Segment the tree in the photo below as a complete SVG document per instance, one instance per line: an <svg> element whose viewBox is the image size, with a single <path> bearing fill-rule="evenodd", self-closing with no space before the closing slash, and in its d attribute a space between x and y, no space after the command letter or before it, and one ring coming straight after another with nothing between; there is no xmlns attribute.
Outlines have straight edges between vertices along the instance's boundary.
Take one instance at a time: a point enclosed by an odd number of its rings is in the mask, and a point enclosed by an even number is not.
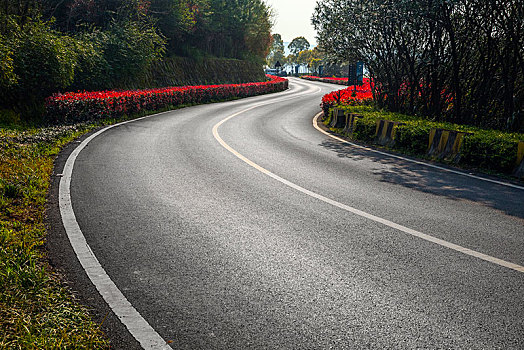
<svg viewBox="0 0 524 350"><path fill-rule="evenodd" d="M305 50L300 52L298 56L297 63L307 66L314 71L317 72L318 68L322 63L324 56L322 52L316 47L312 50Z"/></svg>
<svg viewBox="0 0 524 350"><path fill-rule="evenodd" d="M280 34L273 34L272 37L272 41L269 54L268 55L266 59L267 64L272 67L277 63L275 62L279 62L283 65L285 57L285 52L284 43L282 39Z"/></svg>
<svg viewBox="0 0 524 350"><path fill-rule="evenodd" d="M337 62L348 62L363 61L375 83L373 92L376 103L391 110L425 115L433 119L503 129L524 130L524 21L524 2L517 0L499 1L495 0L326 0L317 4L312 20L318 34L319 45L331 60Z"/></svg>
<svg viewBox="0 0 524 350"><path fill-rule="evenodd" d="M298 54L302 51L307 50L311 47L310 46L309 42L305 38L301 36L301 37L294 38L291 42L288 47L290 51L293 55L298 57Z"/></svg>

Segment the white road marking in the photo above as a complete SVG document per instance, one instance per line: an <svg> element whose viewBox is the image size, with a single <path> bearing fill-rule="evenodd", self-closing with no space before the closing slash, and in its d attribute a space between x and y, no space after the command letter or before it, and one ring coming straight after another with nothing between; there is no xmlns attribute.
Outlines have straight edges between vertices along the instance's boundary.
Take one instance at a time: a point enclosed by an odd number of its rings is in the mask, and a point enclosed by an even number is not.
<svg viewBox="0 0 524 350"><path fill-rule="evenodd" d="M59 187L59 206L63 224L67 235L78 259L92 283L115 314L144 349L157 349L166 350L171 348L167 343L149 324L131 304L108 275L89 246L79 226L73 209L70 188L74 165L78 156L91 140L110 129L129 123L172 112L167 111L115 124L102 129L85 139L69 156L63 170ZM256 107L266 104L271 104L280 101L280 98L294 92L288 90L279 94L269 102L256 105ZM313 90L310 86L305 92L295 95L291 99ZM233 104L244 103L245 99L229 102ZM259 97L272 96L270 95L260 95Z"/></svg>
<svg viewBox="0 0 524 350"><path fill-rule="evenodd" d="M323 113L321 112L315 116L313 120L313 125L317 130L326 135L334 139L343 143L348 144L356 148L364 149L364 150L383 155L390 157L436 169L447 172L464 176L500 185L517 189L524 190L524 187L522 186L500 181L482 177L455 170L442 167L432 164L403 157L389 153L383 152L367 147L356 144L336 136L327 132L318 126L318 119Z"/></svg>
<svg viewBox="0 0 524 350"><path fill-rule="evenodd" d="M478 258L494 264L508 268L519 272L524 273L524 266L519 265L466 248L444 240L434 237L385 219L349 206L306 189L279 176L264 168L250 160L227 144L221 137L218 131L219 127L228 121L248 111L265 104L259 104L251 107L231 115L222 120L213 127L212 131L215 138L224 148L241 160L262 173L300 192L346 211L392 228L405 233L442 246L470 256Z"/></svg>
<svg viewBox="0 0 524 350"><path fill-rule="evenodd" d="M106 127L87 138L70 154L65 165L59 187L59 204L63 225L73 248L78 258L86 273L101 295L112 310L133 336L140 344L145 349L160 349L165 350L171 348L167 343L149 324L130 303L111 279L101 265L88 244L78 224L72 205L70 189L71 179L75 161L80 153L87 145L94 138L111 128L131 122L131 120L121 123ZM145 117L133 120L134 121L144 119Z"/></svg>

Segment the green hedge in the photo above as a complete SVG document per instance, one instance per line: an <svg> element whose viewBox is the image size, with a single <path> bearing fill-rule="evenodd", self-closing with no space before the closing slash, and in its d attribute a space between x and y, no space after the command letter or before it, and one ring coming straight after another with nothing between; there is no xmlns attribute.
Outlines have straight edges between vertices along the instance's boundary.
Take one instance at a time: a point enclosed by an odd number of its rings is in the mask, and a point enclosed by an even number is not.
<svg viewBox="0 0 524 350"><path fill-rule="evenodd" d="M507 134L490 131L480 131L471 136L466 137L464 141L460 163L485 169L495 171L500 171L506 173L512 173L516 166L516 157L518 149L518 144L519 138L524 141L524 135L520 134Z"/></svg>
<svg viewBox="0 0 524 350"><path fill-rule="evenodd" d="M153 63L142 82L138 88L164 87L176 86L222 84L235 84L251 82L261 82L266 80L262 66L253 62L234 59L216 58L207 58L195 59L180 57L172 57Z"/></svg>
<svg viewBox="0 0 524 350"><path fill-rule="evenodd" d="M404 152L411 154L424 154L427 152L429 144L429 134L432 127L421 121L405 121L406 124L398 126L395 139L395 147Z"/></svg>
<svg viewBox="0 0 524 350"><path fill-rule="evenodd" d="M375 137L376 125L376 121L371 119L365 118L367 119L358 119L356 129L354 130L353 137L358 140L366 142L373 142Z"/></svg>
<svg viewBox="0 0 524 350"><path fill-rule="evenodd" d="M391 149L426 158L429 145L429 135L432 128L438 128L472 133L465 136L460 157L457 164L470 168L475 168L507 174L511 174L517 165L516 160L519 141L524 141L524 133L506 133L494 130L489 130L455 124L436 122L406 115L379 110L369 106L346 106L340 107L352 113L360 113L364 118L358 120L356 128L352 136L356 140L371 143L375 139L376 121L382 119L402 122L405 124L398 127L394 144Z"/></svg>

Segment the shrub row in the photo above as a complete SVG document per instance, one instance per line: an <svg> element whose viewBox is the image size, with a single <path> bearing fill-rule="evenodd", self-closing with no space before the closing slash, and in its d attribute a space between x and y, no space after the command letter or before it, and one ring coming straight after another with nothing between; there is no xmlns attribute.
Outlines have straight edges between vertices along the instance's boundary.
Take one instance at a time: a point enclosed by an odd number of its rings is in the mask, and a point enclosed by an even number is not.
<svg viewBox="0 0 524 350"><path fill-rule="evenodd" d="M153 63L138 86L134 86L131 88L149 88L194 85L223 84L238 84L248 82L260 82L265 81L265 75L261 65L254 62L244 60L221 58L206 58L196 59L180 57L171 57L153 62Z"/></svg>
<svg viewBox="0 0 524 350"><path fill-rule="evenodd" d="M371 84L370 79L366 78L363 80L363 84L357 87L351 86L345 89L334 91L330 93L323 96L321 106L326 116L329 110L335 106L342 105L342 106L359 105L367 105L372 103L372 99ZM333 79L343 79L341 78L330 78Z"/></svg>
<svg viewBox="0 0 524 350"><path fill-rule="evenodd" d="M287 90L288 80L279 77L268 76L268 81L255 83L220 85L188 86L141 90L86 92L56 94L46 99L46 118L53 123L67 123L134 114L143 111L153 111L186 104L196 104L229 99L246 97Z"/></svg>
<svg viewBox="0 0 524 350"><path fill-rule="evenodd" d="M347 77L343 78L332 77L328 77L308 76L301 76L301 78L306 80L313 81L317 81L334 84L343 85L348 85L348 79Z"/></svg>
<svg viewBox="0 0 524 350"><path fill-rule="evenodd" d="M352 136L353 139L369 143L373 142L375 138L376 122L381 119L404 122L404 125L399 125L396 134L395 143L389 148L416 156L427 157L429 142L429 135L432 128L460 131L471 133L465 136L460 157L457 164L470 168L475 168L507 174L511 174L516 166L518 145L520 141L524 141L524 134L518 133L506 133L494 130L489 130L449 123L431 121L412 116L378 110L370 106L359 105L338 105L337 108L345 109L349 112L361 114L363 118L359 119L355 130Z"/></svg>

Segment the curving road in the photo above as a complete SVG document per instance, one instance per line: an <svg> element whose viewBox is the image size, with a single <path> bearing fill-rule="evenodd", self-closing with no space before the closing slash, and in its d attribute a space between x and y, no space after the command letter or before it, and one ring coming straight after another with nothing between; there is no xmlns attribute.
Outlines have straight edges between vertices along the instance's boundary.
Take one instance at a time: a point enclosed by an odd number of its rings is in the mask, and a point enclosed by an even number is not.
<svg viewBox="0 0 524 350"><path fill-rule="evenodd" d="M524 349L524 270L518 271L524 264L524 190L455 174L342 143L316 130L311 121L318 112L321 95L341 87L292 79L288 92L217 104L211 104L182 109L115 127L94 138L77 156L71 181L71 199L78 224L90 247L113 282L148 324L175 349L304 349L417 348ZM138 344L128 343L114 346L130 349Z"/></svg>

